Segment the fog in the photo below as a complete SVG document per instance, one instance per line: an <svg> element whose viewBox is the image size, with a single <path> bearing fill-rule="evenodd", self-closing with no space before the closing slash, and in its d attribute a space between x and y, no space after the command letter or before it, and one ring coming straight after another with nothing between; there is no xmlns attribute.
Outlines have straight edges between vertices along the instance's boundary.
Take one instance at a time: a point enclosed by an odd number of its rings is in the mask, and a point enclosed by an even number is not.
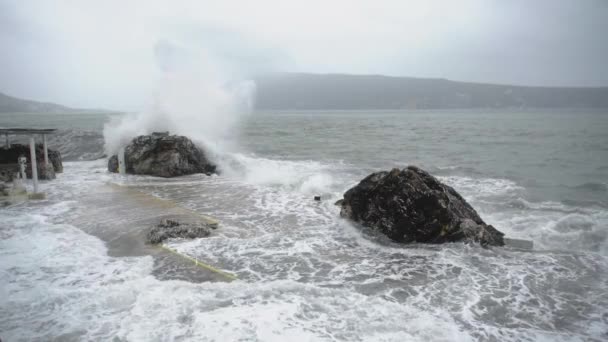
<svg viewBox="0 0 608 342"><path fill-rule="evenodd" d="M525 85L563 86L608 86L608 0L509 0L430 1L426 0L324 1L318 0L297 2L274 0L242 1L168 1L134 0L78 1L58 0L40 1L0 0L0 91L14 96L59 103L75 107L93 107L138 111L152 106L169 73L194 74L205 79L211 73L213 79L242 81L267 72L288 71L326 73L380 74L402 76L447 78L456 80Z"/></svg>

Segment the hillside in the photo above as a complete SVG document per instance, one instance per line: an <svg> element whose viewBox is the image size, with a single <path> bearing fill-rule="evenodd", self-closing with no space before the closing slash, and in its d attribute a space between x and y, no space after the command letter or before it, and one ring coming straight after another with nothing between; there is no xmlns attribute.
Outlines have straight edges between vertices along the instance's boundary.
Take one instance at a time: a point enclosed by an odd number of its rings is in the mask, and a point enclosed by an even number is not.
<svg viewBox="0 0 608 342"><path fill-rule="evenodd" d="M455 109L478 108L608 108L608 87L589 88L579 87L534 87L460 82L443 79L431 79L369 75L321 74L287 73L277 73L256 77L256 110L324 110L395 109ZM102 110L75 109L56 104L20 99L0 93L0 112L107 112Z"/></svg>
<svg viewBox="0 0 608 342"><path fill-rule="evenodd" d="M486 108L608 108L608 87L596 88L566 88L532 87L459 82L442 79L431 79L366 75L281 73L256 78L257 88L257 97L256 108L261 109L399 109L403 108L416 109Z"/></svg>
<svg viewBox="0 0 608 342"><path fill-rule="evenodd" d="M52 103L47 103L21 99L4 94L0 92L0 113L13 112L30 112L34 113L39 112L65 112L78 111L75 109Z"/></svg>

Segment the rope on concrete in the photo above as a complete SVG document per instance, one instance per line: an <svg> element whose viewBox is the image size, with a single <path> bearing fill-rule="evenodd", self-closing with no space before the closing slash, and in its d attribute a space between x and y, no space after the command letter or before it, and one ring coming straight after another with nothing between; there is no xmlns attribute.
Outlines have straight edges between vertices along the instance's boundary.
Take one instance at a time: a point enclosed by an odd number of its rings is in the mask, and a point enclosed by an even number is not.
<svg viewBox="0 0 608 342"><path fill-rule="evenodd" d="M233 275L218 269L212 266L200 261L197 259L181 253L173 249L163 245L158 245L158 247L183 258L193 262L196 265L203 268L220 275L230 280L237 280L238 278Z"/></svg>

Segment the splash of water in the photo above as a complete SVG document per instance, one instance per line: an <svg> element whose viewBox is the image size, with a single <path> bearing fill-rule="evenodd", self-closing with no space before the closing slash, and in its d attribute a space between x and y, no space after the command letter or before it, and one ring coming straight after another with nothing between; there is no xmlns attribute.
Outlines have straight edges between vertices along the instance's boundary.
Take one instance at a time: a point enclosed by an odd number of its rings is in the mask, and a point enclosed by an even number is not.
<svg viewBox="0 0 608 342"><path fill-rule="evenodd" d="M125 146L136 136L157 131L168 131L172 134L186 135L198 144L214 150L221 149L230 144L229 138L239 121L252 110L255 87L254 81L245 80L232 72L230 66L219 61L206 51L186 48L161 41L157 46L156 52L162 75L151 104L145 109L139 112L127 115L110 122L104 127L105 151L107 155L115 154L121 146Z"/></svg>

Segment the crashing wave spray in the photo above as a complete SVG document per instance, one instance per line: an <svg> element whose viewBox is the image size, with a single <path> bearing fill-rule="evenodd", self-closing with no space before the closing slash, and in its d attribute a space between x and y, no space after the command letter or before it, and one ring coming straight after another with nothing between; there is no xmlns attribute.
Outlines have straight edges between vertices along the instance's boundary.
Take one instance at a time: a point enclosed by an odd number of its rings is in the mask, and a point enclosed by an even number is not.
<svg viewBox="0 0 608 342"><path fill-rule="evenodd" d="M162 72L161 80L151 105L143 111L123 117L104 126L105 150L106 155L116 154L119 148L126 145L136 136L157 131L164 131L187 136L200 146L204 147L209 158L217 164L223 174L253 184L267 186L279 186L298 189L307 194L318 194L327 190L334 181L318 163L282 161L258 158L238 152L238 146L233 145L236 137L235 130L242 118L251 112L256 85L251 81L233 81L240 78L239 65L231 65L224 60L211 56L207 50L181 46L161 40L156 47L156 54L159 66Z"/></svg>
<svg viewBox="0 0 608 342"><path fill-rule="evenodd" d="M157 43L155 51L159 66L162 71L161 80L151 104L145 109L110 122L104 127L105 151L107 155L115 154L121 146L125 145L136 136L157 131L164 131L187 136L197 143L215 151L220 150L230 143L228 138L240 119L251 111L255 90L254 81L233 81L236 77L227 65L220 63L204 51L184 47L164 41Z"/></svg>

